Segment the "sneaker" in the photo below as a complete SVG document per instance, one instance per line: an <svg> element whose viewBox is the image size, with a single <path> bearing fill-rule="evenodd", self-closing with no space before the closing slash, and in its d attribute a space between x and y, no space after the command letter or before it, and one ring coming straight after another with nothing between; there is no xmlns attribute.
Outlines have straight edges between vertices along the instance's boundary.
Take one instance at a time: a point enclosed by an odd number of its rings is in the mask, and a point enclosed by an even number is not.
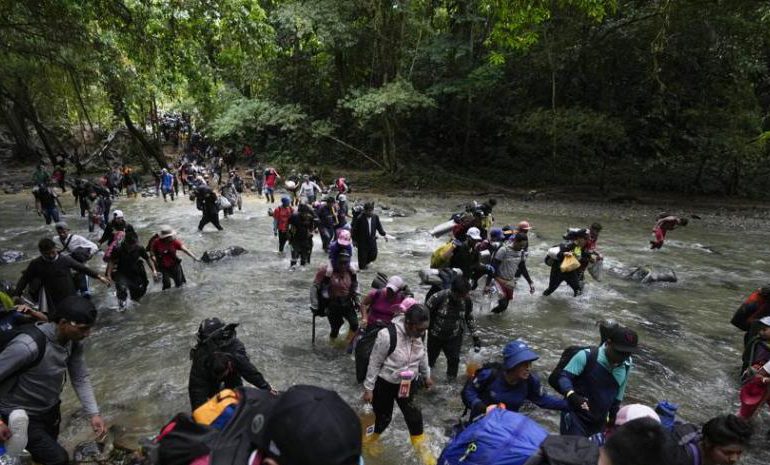
<svg viewBox="0 0 770 465"><path fill-rule="evenodd" d="M28 431L29 419L25 410L18 409L12 411L9 416L8 422L8 426L13 436L9 440L5 442L6 454L13 458L18 458L27 445L28 437Z"/></svg>

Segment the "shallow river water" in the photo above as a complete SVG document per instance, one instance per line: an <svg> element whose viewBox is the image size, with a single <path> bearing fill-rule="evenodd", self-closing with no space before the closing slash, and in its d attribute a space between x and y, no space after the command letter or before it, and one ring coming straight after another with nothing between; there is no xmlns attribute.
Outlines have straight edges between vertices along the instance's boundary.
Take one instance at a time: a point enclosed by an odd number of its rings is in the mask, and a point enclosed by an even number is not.
<svg viewBox="0 0 770 465"><path fill-rule="evenodd" d="M525 338L541 355L534 369L549 372L566 345L594 343L598 339L597 320L611 317L637 330L644 350L637 356L626 399L651 405L663 399L681 404L680 418L700 423L717 414L737 411L737 375L741 354L741 333L728 324L733 311L752 290L770 280L769 229L748 227L739 231L723 227L727 222L700 212L704 219L672 233L662 251L652 252L646 248L653 217L649 213L590 204L525 203L501 199L495 213L498 225L528 219L535 228L531 240L529 265L538 293L519 293L505 315L477 314L482 339L489 356L497 356L505 343L517 337ZM165 203L159 198L119 199L116 204L138 231L143 243L160 224L171 224L188 247L200 256L204 250L240 245L250 253L207 265L182 257L188 283L184 288L162 292L155 283L141 303L119 313L113 290L94 283L100 318L87 346L87 359L100 408L109 423L122 425L130 440L153 434L177 412L188 409L187 381L190 351L200 320L213 316L239 323L238 332L253 360L272 385L282 390L295 383L314 384L335 389L355 407L360 406L361 388L355 383L352 357L328 341L328 323L319 319L317 345L310 345L311 317L308 307L308 286L323 256L317 238L312 268L289 271L288 258L279 256L264 200L246 196L244 210L221 222L226 230L197 232L199 213L188 199ZM601 284L587 278L586 294L575 299L565 285L548 299L539 295L547 285L548 269L542 262L547 247L557 243L567 226L585 226L599 220L605 227L598 246L610 268L656 263L674 268L680 280L675 284L640 285L606 273ZM376 271L401 274L422 298L427 288L418 285L417 271L427 267L430 253L440 242L426 232L434 225L445 220L466 199L453 197L377 198L384 204L411 213L408 217L390 218L382 211L383 227L397 239L380 243L380 257L358 280L367 287ZM31 196L0 196L0 250L16 249L34 258L37 240L53 233L29 208ZM432 446L437 453L446 441L445 432L463 411L459 396L462 380L447 384L443 357L434 374L438 386L420 397ZM400 413L382 438L388 447L382 458L366 461L375 464L416 463ZM65 388L63 438L69 445L87 437L86 421L72 414L79 406L70 386ZM762 412L754 449L742 463L756 465L770 462L765 432L770 426L770 416ZM74 232L84 234L86 221L77 217L69 192L63 198L69 214L65 218ZM557 413L535 409L529 413L555 432L558 428ZM16 280L27 262L0 266L0 278ZM89 264L104 270L100 256Z"/></svg>

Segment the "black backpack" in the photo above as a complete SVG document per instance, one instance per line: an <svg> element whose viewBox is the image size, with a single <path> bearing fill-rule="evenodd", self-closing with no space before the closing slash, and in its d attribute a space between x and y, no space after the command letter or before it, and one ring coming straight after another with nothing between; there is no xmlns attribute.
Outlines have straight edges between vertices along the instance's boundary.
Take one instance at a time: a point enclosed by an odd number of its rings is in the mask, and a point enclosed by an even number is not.
<svg viewBox="0 0 770 465"><path fill-rule="evenodd" d="M541 445L539 452L528 459L524 465L594 465L598 462L599 456L599 446L598 446L586 438L577 436L561 436L551 435L546 438Z"/></svg>
<svg viewBox="0 0 770 465"><path fill-rule="evenodd" d="M380 325L376 325L367 328L365 332L358 342L355 348L355 357L356 379L358 383L363 383L366 377L370 358L377 336L382 329L387 329L390 339L388 355L392 354L395 350L397 343L397 334L395 326L392 322L384 326Z"/></svg>
<svg viewBox="0 0 770 465"><path fill-rule="evenodd" d="M46 353L47 338L44 333L33 324L26 324L12 330L0 332L0 351L1 353L15 337L21 334L26 334L32 338L38 348L38 352L36 356L32 361L21 367L12 373L1 382L2 388L0 391L5 392L9 391L15 382L11 383L10 380L14 380L25 371L39 364Z"/></svg>
<svg viewBox="0 0 770 465"><path fill-rule="evenodd" d="M590 372L597 361L598 355L598 347L578 346L570 346L564 349L557 364L548 377L548 384L557 392L561 392L558 382L560 375L564 368L577 353L583 350L590 349L585 367L583 371L585 373Z"/></svg>
<svg viewBox="0 0 770 465"><path fill-rule="evenodd" d="M238 465L246 463L255 447L252 426L256 414L265 410L263 404L274 400L269 392L249 387L237 388L239 402L234 413L222 431L195 422L189 414L178 413L167 425L162 428L160 434L151 443L143 446L150 465L186 465L198 457L209 454L209 463L219 465Z"/></svg>

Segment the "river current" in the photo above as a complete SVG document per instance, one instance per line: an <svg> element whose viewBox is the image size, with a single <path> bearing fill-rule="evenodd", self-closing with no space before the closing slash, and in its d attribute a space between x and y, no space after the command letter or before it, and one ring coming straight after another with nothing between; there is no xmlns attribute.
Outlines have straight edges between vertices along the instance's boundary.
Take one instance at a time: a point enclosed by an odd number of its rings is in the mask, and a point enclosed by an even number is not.
<svg viewBox="0 0 770 465"><path fill-rule="evenodd" d="M507 341L525 338L541 356L533 369L549 373L565 346L598 342L597 320L610 317L638 331L642 350L636 361L625 399L653 406L662 399L681 404L679 418L699 424L720 413L737 413L742 334L729 324L732 313L751 291L770 280L767 228L724 228L725 222L705 217L671 233L662 251L651 252L647 245L654 216L591 204L524 203L500 198L495 213L497 226L526 219L533 224L528 265L538 291L533 295L519 291L507 312L498 316L476 309L485 355L496 358ZM187 286L162 292L154 283L143 300L120 313L113 289L93 283L100 318L88 342L86 355L98 402L108 423L122 426L128 443L153 434L178 411L188 410L187 382L190 352L200 320L212 316L240 324L237 331L252 359L271 384L280 390L301 382L335 389L355 408L360 407L361 388L355 383L353 361L340 345L328 343L328 322L318 319L316 345L311 345L311 314L308 308L308 291L315 269L324 259L317 237L311 267L290 271L288 256L279 256L265 200L252 196L244 198L244 210L221 222L226 230L218 232L209 224L202 234L196 230L200 214L187 198L165 203L159 198L118 199L113 206L122 209L144 243L161 224L171 224L194 254L238 244L250 253L208 264L194 263L183 255ZM403 276L421 299L428 287L420 286L417 271L428 267L430 252L442 242L427 233L433 225L444 221L467 200L458 196L393 198L370 196L409 215L391 218L386 210L380 213L385 229L396 239L380 243L379 259L358 278L366 289L377 271ZM547 285L548 269L542 262L547 249L558 242L568 226L585 226L599 220L605 228L598 244L609 268L627 268L644 263L673 267L680 280L675 284L641 285L608 273L600 284L587 277L585 294L575 299L566 284L547 299L540 295ZM36 256L36 241L55 232L33 213L31 195L0 196L0 250L21 250L30 258ZM446 441L446 431L464 411L459 396L464 376L452 384L447 383L443 356L435 369L436 388L419 395L431 444L437 454ZM391 426L382 437L387 449L379 459L366 459L371 464L416 463L398 408ZM87 421L73 413L80 407L69 385L63 395L63 439L69 446L88 437ZM765 433L770 427L770 416L765 408L758 419L755 446L742 463L752 465L770 463ZM62 196L71 230L88 237L85 219L78 218L70 192ZM531 408L527 412L554 432L558 430L558 413ZM0 278L16 281L26 262L0 266ZM104 270L105 266L98 255L88 265ZM467 339L462 363L471 347Z"/></svg>

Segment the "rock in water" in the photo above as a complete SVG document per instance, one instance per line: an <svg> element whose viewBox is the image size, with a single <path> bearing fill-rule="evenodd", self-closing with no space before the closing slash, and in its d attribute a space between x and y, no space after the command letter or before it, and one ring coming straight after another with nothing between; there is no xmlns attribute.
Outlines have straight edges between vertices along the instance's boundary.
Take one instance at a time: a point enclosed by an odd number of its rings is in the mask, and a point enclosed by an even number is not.
<svg viewBox="0 0 770 465"><path fill-rule="evenodd" d="M626 279L632 280L644 284L656 282L677 282L678 279L673 269L665 267L649 266L641 266L632 270L626 275Z"/></svg>
<svg viewBox="0 0 770 465"><path fill-rule="evenodd" d="M12 263L20 261L24 258L24 253L20 251L9 250L3 251L0 255L0 263L5 264Z"/></svg>
<svg viewBox="0 0 770 465"><path fill-rule="evenodd" d="M202 261L208 263L220 260L225 257L230 256L238 256L249 252L247 250L239 246L232 246L225 249L217 249L204 252L201 258Z"/></svg>

